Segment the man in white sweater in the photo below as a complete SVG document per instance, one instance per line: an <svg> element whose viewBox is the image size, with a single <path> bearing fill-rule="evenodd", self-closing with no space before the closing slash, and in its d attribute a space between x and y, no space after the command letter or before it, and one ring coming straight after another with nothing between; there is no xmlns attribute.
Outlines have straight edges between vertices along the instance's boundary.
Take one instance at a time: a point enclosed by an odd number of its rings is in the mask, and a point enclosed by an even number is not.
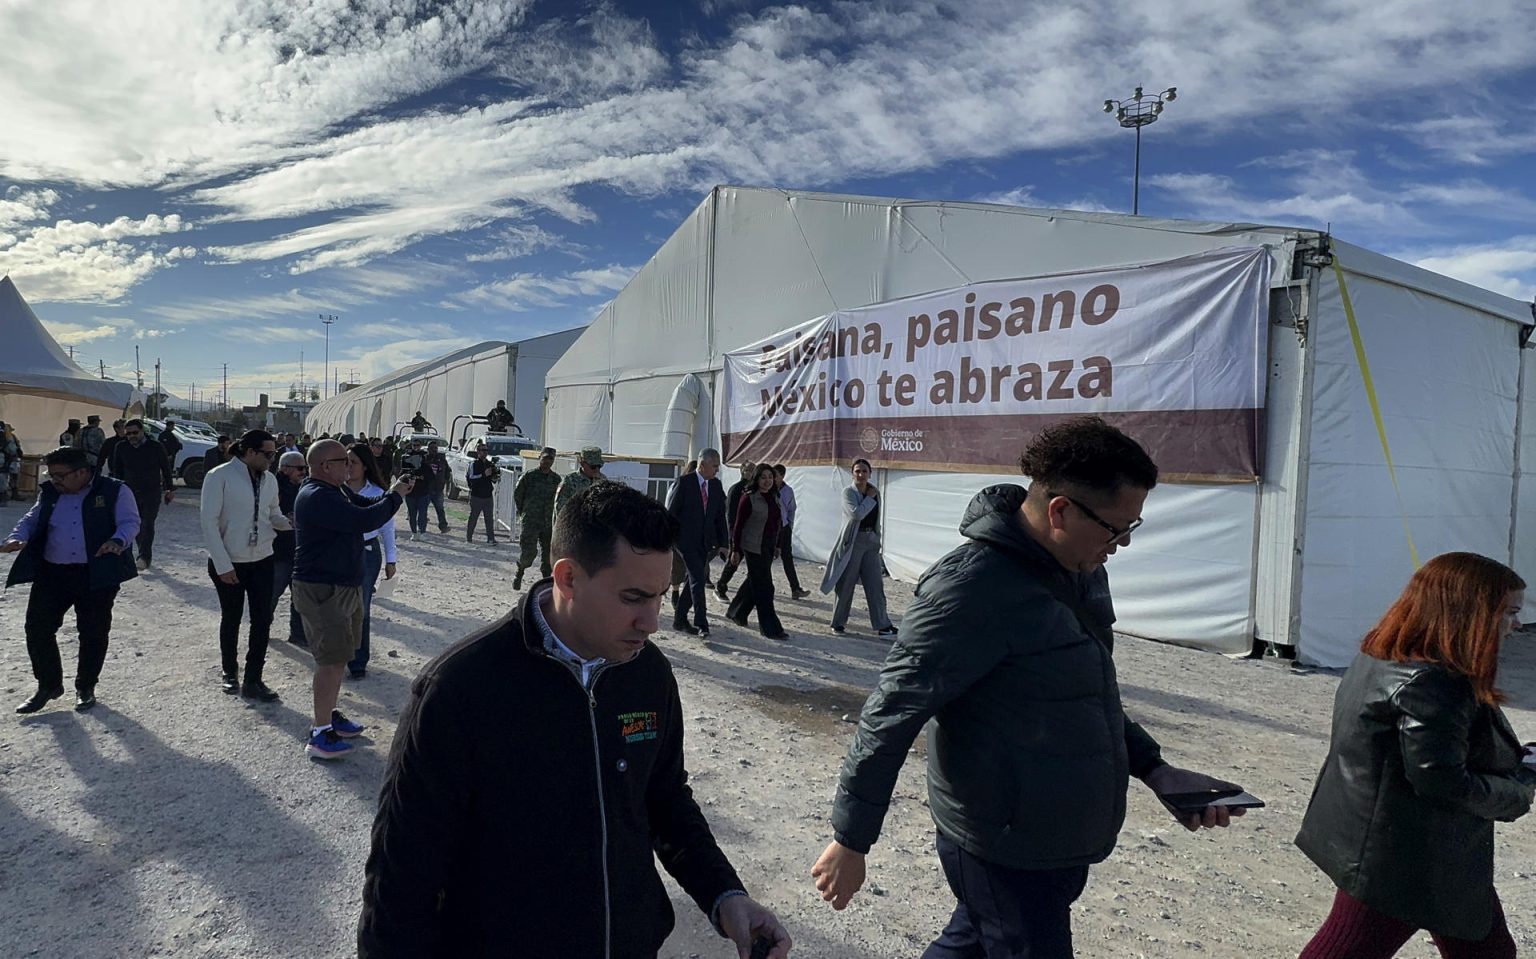
<svg viewBox="0 0 1536 959"><path fill-rule="evenodd" d="M273 549L274 532L293 528L280 509L276 478L270 471L277 452L276 438L264 430L250 430L232 447L230 460L206 473L201 493L201 527L209 557L208 570L219 597L221 612L219 633L223 691L268 703L279 696L264 683L263 672L270 632L274 570ZM238 671L238 638L244 608L249 607L250 633L243 684Z"/></svg>

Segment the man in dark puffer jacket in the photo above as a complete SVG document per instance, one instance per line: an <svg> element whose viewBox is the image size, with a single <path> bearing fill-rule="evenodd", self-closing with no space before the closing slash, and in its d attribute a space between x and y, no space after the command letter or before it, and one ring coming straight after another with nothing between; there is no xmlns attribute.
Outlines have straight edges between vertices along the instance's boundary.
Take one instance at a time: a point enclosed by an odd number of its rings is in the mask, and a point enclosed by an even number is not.
<svg viewBox="0 0 1536 959"><path fill-rule="evenodd" d="M1096 417L1080 417L1042 431L1020 458L1031 489L1009 484L985 488L971 501L960 528L967 540L923 574L844 763L833 812L834 840L813 868L818 891L840 910L863 883L865 856L879 834L900 767L917 735L931 719L928 756L929 800L942 867L959 903L948 926L925 954L925 959L980 955L1060 959L1071 956L1070 906L1086 885L1089 865L1108 858L1124 819L1129 775L1140 778L1159 795L1235 786L1163 762L1157 742L1122 712L1112 654L1114 615L1103 564L1141 523L1141 508L1157 477L1156 467L1138 443ZM1208 806L1203 814L1181 819L1189 829L1228 825L1228 811Z"/></svg>

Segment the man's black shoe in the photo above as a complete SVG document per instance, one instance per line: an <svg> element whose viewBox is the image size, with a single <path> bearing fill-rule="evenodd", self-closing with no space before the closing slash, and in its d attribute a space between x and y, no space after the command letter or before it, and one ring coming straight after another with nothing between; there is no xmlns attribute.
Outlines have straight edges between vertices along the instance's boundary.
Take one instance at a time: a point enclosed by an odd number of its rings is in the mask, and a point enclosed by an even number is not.
<svg viewBox="0 0 1536 959"><path fill-rule="evenodd" d="M846 632L846 628L844 627L834 625L830 627L833 633L839 635L844 635Z"/></svg>
<svg viewBox="0 0 1536 959"><path fill-rule="evenodd" d="M520 567L516 573L511 587L515 590L520 589L522 585L523 575L523 571Z"/></svg>
<svg viewBox="0 0 1536 959"><path fill-rule="evenodd" d="M15 708L16 714L30 714L38 711L50 701L63 695L64 689L60 687L52 690L45 690L40 688L29 698Z"/></svg>
<svg viewBox="0 0 1536 959"><path fill-rule="evenodd" d="M93 691L77 690L76 702L74 708L76 712L86 712L96 705L96 699Z"/></svg>
<svg viewBox="0 0 1536 959"><path fill-rule="evenodd" d="M794 600L801 600L808 597L812 594L809 590L801 589L794 590L792 595Z"/></svg>
<svg viewBox="0 0 1536 959"><path fill-rule="evenodd" d="M694 630L695 634L699 636L702 639L707 639L710 634L710 630L708 626L699 627Z"/></svg>
<svg viewBox="0 0 1536 959"><path fill-rule="evenodd" d="M279 694L270 688L261 680L248 681L241 686L240 695L245 698L255 699L261 702L271 702L279 699Z"/></svg>
<svg viewBox="0 0 1536 959"><path fill-rule="evenodd" d="M718 585L715 589L716 596L723 601L729 602L729 596L725 588Z"/></svg>
<svg viewBox="0 0 1536 959"><path fill-rule="evenodd" d="M685 622L674 622L672 626L673 631L680 632L689 635L698 635L700 630Z"/></svg>
<svg viewBox="0 0 1536 959"><path fill-rule="evenodd" d="M221 690L225 693L231 695L238 694L240 687L239 681L237 675L232 673L223 673L221 680Z"/></svg>

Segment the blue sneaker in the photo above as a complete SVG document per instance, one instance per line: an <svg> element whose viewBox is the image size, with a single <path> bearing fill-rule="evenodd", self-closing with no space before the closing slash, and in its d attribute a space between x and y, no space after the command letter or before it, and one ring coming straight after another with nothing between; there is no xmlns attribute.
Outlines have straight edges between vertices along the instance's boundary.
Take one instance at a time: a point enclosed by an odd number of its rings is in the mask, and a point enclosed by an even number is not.
<svg viewBox="0 0 1536 959"><path fill-rule="evenodd" d="M344 738L352 738L361 734L367 728L349 720L338 710L333 710L331 727L338 736Z"/></svg>
<svg viewBox="0 0 1536 959"><path fill-rule="evenodd" d="M305 747L306 755L313 759L328 760L340 758L353 748L352 744L342 739L334 729L325 729L311 735Z"/></svg>

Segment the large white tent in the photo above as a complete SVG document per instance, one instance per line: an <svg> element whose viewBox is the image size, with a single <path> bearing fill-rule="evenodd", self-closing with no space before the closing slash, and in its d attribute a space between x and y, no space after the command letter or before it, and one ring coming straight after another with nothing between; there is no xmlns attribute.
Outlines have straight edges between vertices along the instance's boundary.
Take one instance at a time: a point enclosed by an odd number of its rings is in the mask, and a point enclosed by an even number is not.
<svg viewBox="0 0 1536 959"><path fill-rule="evenodd" d="M394 371L318 403L305 418L305 429L313 435L363 432L370 436L393 434L398 423L409 422L418 410L445 436L459 414L485 415L499 400L506 400L520 429L537 441L542 412L545 374L583 332L576 328L514 342L486 341Z"/></svg>
<svg viewBox="0 0 1536 959"><path fill-rule="evenodd" d="M1536 450L1532 450L1531 306L1310 231L1272 226L1175 221L1107 214L719 187L685 220L548 374L545 441L566 449L593 442L618 453L682 458L719 442L723 355L829 313L968 284L1162 262L1231 247L1263 247L1271 257L1261 469L1252 483L1161 483L1148 500L1145 526L1109 566L1121 629L1132 634L1227 652L1245 652L1256 639L1294 648L1305 663L1346 665L1363 633L1399 591L1418 561L1449 550L1474 550L1509 562L1536 577ZM974 490L1018 475L879 468L886 561L894 575L911 579L959 540L957 521ZM844 464L791 469L801 508L795 528L797 554L826 557L838 526L838 491L849 481Z"/></svg>
<svg viewBox="0 0 1536 959"><path fill-rule="evenodd" d="M106 424L120 416L133 399L134 389L130 385L92 376L76 366L41 324L9 276L0 277L0 420L12 425L25 451L38 454L52 449L71 417L84 421L90 414L100 415Z"/></svg>

